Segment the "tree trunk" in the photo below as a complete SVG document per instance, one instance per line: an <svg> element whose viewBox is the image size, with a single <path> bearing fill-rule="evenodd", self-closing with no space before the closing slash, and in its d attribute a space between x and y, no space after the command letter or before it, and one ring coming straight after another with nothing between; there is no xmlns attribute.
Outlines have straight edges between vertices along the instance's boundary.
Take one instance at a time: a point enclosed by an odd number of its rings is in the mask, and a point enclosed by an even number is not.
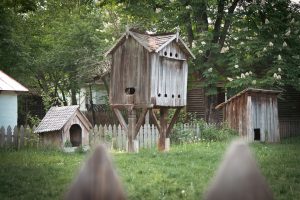
<svg viewBox="0 0 300 200"><path fill-rule="evenodd" d="M76 92L76 90L73 86L71 89L71 104L73 105L77 105Z"/></svg>

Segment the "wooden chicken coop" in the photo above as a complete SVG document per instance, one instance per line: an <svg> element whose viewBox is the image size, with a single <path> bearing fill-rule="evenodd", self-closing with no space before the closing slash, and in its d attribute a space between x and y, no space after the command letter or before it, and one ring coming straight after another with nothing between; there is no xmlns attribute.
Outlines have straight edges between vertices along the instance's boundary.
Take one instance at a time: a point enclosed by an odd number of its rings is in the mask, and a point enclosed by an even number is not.
<svg viewBox="0 0 300 200"><path fill-rule="evenodd" d="M244 137L248 139L248 141L256 141L276 142L280 141L279 126L278 116L277 97L280 91L249 88L242 91L229 99L223 103L216 106L216 109L223 109L224 115L224 120L228 123L230 127L238 131L239 135Z"/></svg>
<svg viewBox="0 0 300 200"><path fill-rule="evenodd" d="M111 49L105 55L111 55L112 61L109 101L121 125L128 133L128 151L134 151L133 143L148 111L159 131L160 135L158 146L160 150L165 150L165 140L168 136L177 118L181 108L186 105L187 95L188 59L195 57L180 37L178 33L166 34L150 34L142 33L128 29ZM169 107L177 109L169 125L167 124L166 119ZM128 110L128 127L120 111L123 107ZM160 108L160 121L159 123L153 111L153 108ZM136 118L136 109L143 109L138 121Z"/></svg>

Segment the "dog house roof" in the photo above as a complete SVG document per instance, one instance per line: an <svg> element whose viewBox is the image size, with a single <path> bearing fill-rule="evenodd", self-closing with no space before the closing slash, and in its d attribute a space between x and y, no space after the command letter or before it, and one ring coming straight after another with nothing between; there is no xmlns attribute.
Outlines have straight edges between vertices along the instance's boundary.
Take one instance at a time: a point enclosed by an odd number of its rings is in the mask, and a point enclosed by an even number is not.
<svg viewBox="0 0 300 200"><path fill-rule="evenodd" d="M80 112L78 108L80 107L77 105L73 105L73 106L53 107L51 107L34 132L37 133L48 132L53 131L57 131L62 129L63 127L69 120L77 110ZM82 115L86 120L88 123L91 128L92 126L86 117L82 114Z"/></svg>

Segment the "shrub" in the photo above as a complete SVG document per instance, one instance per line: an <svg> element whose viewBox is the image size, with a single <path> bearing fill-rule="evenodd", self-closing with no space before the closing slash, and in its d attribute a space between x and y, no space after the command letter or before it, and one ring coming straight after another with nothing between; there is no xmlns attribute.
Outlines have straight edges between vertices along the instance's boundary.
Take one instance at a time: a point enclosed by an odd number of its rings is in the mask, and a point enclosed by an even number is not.
<svg viewBox="0 0 300 200"><path fill-rule="evenodd" d="M71 140L66 140L64 144L64 147L72 147L72 145L70 141Z"/></svg>
<svg viewBox="0 0 300 200"><path fill-rule="evenodd" d="M207 123L203 120L196 120L198 121L194 121L195 126L183 128L185 124L179 123L177 123L173 130L172 134L171 135L171 141L178 144L181 143L193 143L197 142L201 140L206 141L223 141L228 140L237 135L236 131L232 130L226 123L224 123L219 126L216 125L218 124L209 124ZM196 127L197 124L199 128L199 134L197 135L195 127Z"/></svg>

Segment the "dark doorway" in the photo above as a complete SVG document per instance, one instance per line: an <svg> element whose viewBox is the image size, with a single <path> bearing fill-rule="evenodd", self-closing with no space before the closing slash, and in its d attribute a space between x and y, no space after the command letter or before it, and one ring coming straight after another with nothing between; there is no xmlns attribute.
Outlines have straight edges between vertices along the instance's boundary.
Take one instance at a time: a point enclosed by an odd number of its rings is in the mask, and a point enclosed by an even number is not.
<svg viewBox="0 0 300 200"><path fill-rule="evenodd" d="M260 141L261 140L261 136L260 129L254 129L254 140Z"/></svg>
<svg viewBox="0 0 300 200"><path fill-rule="evenodd" d="M80 146L82 142L82 131L81 127L77 124L75 124L71 126L70 129L70 141L73 147Z"/></svg>

